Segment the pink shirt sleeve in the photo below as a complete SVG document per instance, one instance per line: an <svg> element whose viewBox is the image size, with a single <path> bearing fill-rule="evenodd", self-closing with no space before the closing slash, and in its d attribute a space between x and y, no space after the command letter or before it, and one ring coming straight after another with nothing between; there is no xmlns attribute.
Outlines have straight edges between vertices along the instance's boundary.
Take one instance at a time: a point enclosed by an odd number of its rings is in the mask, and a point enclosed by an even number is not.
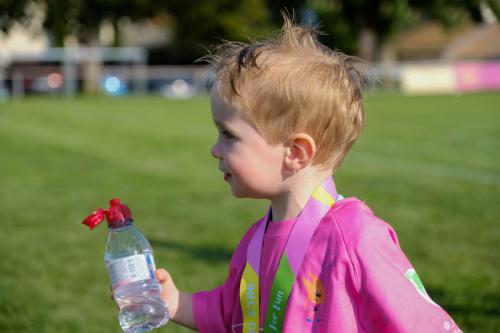
<svg viewBox="0 0 500 333"><path fill-rule="evenodd" d="M461 332L452 319L444 310L429 297L413 267L401 249L394 230L386 223L372 215L364 217L370 219L369 227L360 233L360 237L353 244L351 258L359 290L360 299L358 305L358 309L362 315L367 331L372 332L448 332L457 333Z"/></svg>
<svg viewBox="0 0 500 333"><path fill-rule="evenodd" d="M239 288L241 277L246 261L246 252L248 244L256 228L257 222L249 229L240 242L234 252L230 262L229 272L224 284L212 290L198 292L193 294L193 312L197 329L200 333L216 333L231 332L231 327L234 311L234 309L240 307L237 303L239 299Z"/></svg>

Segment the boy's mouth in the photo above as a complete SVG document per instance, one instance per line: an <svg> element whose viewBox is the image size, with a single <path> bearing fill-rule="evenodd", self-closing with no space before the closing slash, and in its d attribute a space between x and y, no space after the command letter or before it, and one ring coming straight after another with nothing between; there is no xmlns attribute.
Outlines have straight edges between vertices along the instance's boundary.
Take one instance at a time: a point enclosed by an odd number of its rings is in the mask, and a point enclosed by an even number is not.
<svg viewBox="0 0 500 333"><path fill-rule="evenodd" d="M230 173L225 172L224 175L224 180L227 181L230 179L231 175Z"/></svg>

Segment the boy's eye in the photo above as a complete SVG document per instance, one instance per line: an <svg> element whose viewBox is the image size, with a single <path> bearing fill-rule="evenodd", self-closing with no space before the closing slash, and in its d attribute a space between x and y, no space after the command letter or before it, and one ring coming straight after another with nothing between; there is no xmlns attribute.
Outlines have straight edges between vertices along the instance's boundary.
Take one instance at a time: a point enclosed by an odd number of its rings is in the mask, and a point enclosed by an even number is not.
<svg viewBox="0 0 500 333"><path fill-rule="evenodd" d="M231 133L226 130L222 130L221 133L226 139L231 139L235 137L231 134Z"/></svg>

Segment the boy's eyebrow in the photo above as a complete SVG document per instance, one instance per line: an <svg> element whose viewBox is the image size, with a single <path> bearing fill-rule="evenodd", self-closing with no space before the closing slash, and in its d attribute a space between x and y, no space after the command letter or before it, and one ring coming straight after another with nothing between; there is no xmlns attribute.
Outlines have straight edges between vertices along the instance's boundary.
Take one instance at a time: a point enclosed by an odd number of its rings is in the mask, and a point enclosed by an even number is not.
<svg viewBox="0 0 500 333"><path fill-rule="evenodd" d="M235 131L233 130L229 127L223 123L219 121L215 120L214 121L215 125L221 130L229 132L233 135L235 135Z"/></svg>
<svg viewBox="0 0 500 333"><path fill-rule="evenodd" d="M215 125L219 127L226 128L228 127L223 123L219 121L215 120L214 121Z"/></svg>

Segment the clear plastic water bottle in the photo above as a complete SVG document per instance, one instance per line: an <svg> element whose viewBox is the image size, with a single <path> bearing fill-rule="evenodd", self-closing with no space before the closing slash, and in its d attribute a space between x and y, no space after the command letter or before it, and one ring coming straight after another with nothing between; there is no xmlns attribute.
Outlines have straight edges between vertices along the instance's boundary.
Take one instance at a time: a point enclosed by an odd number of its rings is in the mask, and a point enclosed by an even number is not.
<svg viewBox="0 0 500 333"><path fill-rule="evenodd" d="M133 225L130 209L118 199L111 199L110 208L106 210L101 208L95 211L82 222L92 229L106 218L110 231L106 247L104 259L111 281L114 299L120 307L119 320L121 328L127 333L134 333L145 332L161 326L167 323L169 319L168 308L160 297L161 287L154 277L155 267L152 248L140 230Z"/></svg>

